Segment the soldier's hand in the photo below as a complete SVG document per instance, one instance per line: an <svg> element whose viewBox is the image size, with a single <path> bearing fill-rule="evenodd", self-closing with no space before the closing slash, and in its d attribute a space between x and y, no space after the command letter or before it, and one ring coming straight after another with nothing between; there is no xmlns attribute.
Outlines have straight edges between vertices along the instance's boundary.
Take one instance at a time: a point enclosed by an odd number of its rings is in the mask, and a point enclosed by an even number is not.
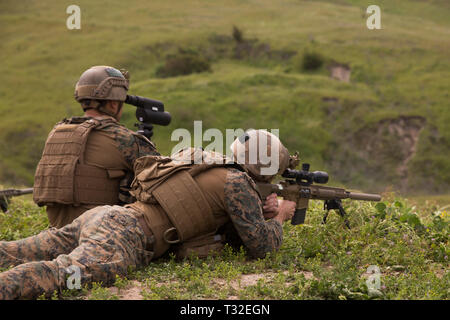
<svg viewBox="0 0 450 320"><path fill-rule="evenodd" d="M274 219L279 221L281 223L288 220L292 219L293 216L295 212L296 204L295 202L287 200L283 200L280 204L278 211L278 214Z"/></svg>
<svg viewBox="0 0 450 320"><path fill-rule="evenodd" d="M270 219L274 217L278 214L278 210L279 202L275 193L273 193L268 196L267 197L264 203L263 210L263 215L265 219Z"/></svg>

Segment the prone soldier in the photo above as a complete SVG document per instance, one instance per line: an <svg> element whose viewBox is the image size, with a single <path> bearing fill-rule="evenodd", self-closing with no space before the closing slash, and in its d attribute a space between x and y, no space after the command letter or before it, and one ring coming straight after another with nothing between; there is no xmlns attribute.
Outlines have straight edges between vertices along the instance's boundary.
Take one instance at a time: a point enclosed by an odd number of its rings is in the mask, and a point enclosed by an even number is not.
<svg viewBox="0 0 450 320"><path fill-rule="evenodd" d="M0 242L0 267L16 266L0 274L0 299L34 298L43 294L50 295L55 290L65 289L67 279L74 267L79 268L80 282L82 286L94 281L108 285L113 283L116 275L125 276L129 266L142 267L171 249L182 257L194 253L203 256L217 253L224 244L234 238L239 240L250 256L260 258L271 252L279 249L283 240L282 223L292 218L296 203L291 201L282 201L276 213L268 221L264 215L262 202L254 182L267 182L286 169L289 163L289 153L276 136L262 130L246 132L245 139L237 138L232 146L234 160L220 154L193 149L184 150L169 157L147 156L138 159L135 164L136 177L131 190L138 201L125 206L100 206L87 211L68 225L60 229L53 228L46 230L35 236L18 241ZM262 149L271 153L271 164L277 168L272 174L261 173L268 166L258 158L256 163L250 163L248 156L244 162L236 163L238 156L249 152L249 145L257 142L256 154L260 155ZM277 153L271 146L276 146Z"/></svg>
<svg viewBox="0 0 450 320"><path fill-rule="evenodd" d="M129 74L108 66L94 66L84 72L75 86L75 97L85 112L84 116L65 119L58 123L49 134L39 163L35 173L33 199L40 206L47 205L47 213L51 227L59 228L70 223L84 212L97 206L129 203L130 196L127 189L133 177L133 164L137 158L147 155L158 155L155 145L147 138L128 129L119 123L129 87Z"/></svg>

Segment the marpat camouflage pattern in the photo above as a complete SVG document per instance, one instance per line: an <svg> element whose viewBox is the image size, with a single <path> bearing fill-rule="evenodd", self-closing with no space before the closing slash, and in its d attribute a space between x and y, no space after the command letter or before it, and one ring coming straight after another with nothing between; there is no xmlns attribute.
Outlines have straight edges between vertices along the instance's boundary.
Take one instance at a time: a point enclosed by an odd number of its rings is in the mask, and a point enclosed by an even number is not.
<svg viewBox="0 0 450 320"><path fill-rule="evenodd" d="M263 216L261 200L256 190L256 186L253 180L245 173L235 169L228 169L227 179L224 187L226 211L227 211L239 236L242 240L250 256L258 258L263 258L268 253L279 249L282 243L282 234L283 230L281 224L274 220L265 221Z"/></svg>
<svg viewBox="0 0 450 320"><path fill-rule="evenodd" d="M82 287L92 282L101 282L105 285L111 285L115 279L115 275L126 275L129 266L136 267L148 264L153 256L152 252L145 250L148 240L139 223L130 210L119 206L101 206L87 211L68 225L60 229L51 228L31 237L17 241L5 242L0 242L0 268L6 268L10 266L16 266L0 274L0 300L21 298L32 299L44 294L49 297L55 290L60 291L65 288L67 279L72 273L66 269L72 266L79 267Z"/></svg>

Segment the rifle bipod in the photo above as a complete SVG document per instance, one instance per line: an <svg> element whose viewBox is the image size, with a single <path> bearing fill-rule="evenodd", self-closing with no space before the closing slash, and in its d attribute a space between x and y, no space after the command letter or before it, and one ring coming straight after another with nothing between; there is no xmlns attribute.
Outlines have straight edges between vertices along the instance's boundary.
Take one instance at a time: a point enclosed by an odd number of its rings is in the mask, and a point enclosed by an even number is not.
<svg viewBox="0 0 450 320"><path fill-rule="evenodd" d="M7 197L1 196L0 197L0 209L4 212L6 213L8 209L8 202Z"/></svg>
<svg viewBox="0 0 450 320"><path fill-rule="evenodd" d="M346 213L342 205L341 199L333 199L329 200L325 200L324 203L324 210L326 210L326 212L323 218L322 224L325 224L328 216L329 212L331 209L338 210L339 215L344 219L344 222L348 229L350 229L350 225L349 222L346 217Z"/></svg>

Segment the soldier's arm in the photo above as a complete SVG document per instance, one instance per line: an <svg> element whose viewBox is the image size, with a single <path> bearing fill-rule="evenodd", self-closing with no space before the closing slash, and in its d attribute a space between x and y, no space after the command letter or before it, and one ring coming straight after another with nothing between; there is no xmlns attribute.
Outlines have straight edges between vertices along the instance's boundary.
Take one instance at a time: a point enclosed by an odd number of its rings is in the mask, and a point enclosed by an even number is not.
<svg viewBox="0 0 450 320"><path fill-rule="evenodd" d="M157 151L155 145L145 137L130 131L131 130L121 130L117 131L115 136L119 151L120 150L129 169L124 178L120 182L119 196L120 204L134 203L135 199L129 192L131 183L134 177L133 169L135 160L140 157L150 155L160 155Z"/></svg>
<svg viewBox="0 0 450 320"><path fill-rule="evenodd" d="M263 214L261 199L255 189L254 184L250 177L246 174L237 170L231 169L228 173L224 191L226 209L239 235L251 256L259 258L265 257L266 253L278 250L282 243L282 227L281 223L275 220L265 221Z"/></svg>
<svg viewBox="0 0 450 320"><path fill-rule="evenodd" d="M115 139L118 145L118 148L121 152L131 171L133 169L134 163L136 159L143 156L152 155L160 155L157 151L155 145L145 137L137 134L127 129L121 129L116 132Z"/></svg>
<svg viewBox="0 0 450 320"><path fill-rule="evenodd" d="M136 134L134 135L136 143L138 147L138 157L136 158L149 155L154 155L159 156L160 154L157 150L155 144L143 135Z"/></svg>

